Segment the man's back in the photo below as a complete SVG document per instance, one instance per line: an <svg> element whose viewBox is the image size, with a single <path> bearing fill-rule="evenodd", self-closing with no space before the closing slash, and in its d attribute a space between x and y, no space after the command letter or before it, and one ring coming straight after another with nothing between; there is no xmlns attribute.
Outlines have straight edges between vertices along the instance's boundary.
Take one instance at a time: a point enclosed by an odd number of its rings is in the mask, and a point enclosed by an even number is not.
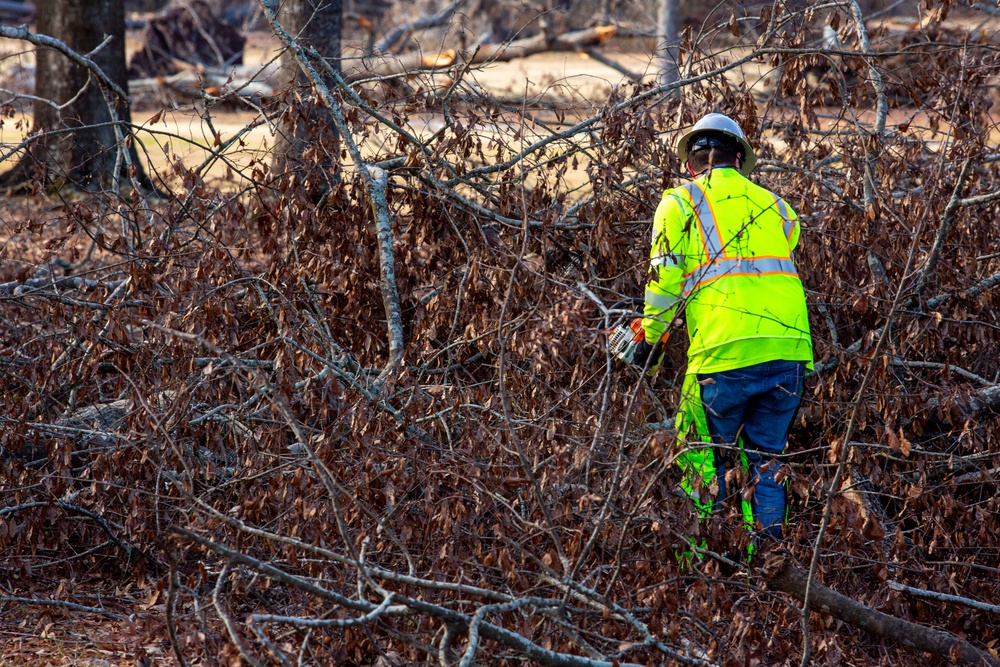
<svg viewBox="0 0 1000 667"><path fill-rule="evenodd" d="M667 269L660 272L659 286L667 293L686 297L684 310L690 340L688 372L717 372L778 359L811 362L812 354L804 291L791 257L798 240L799 228L794 211L782 200L730 168L719 168L684 186L666 192L654 217L653 263Z"/></svg>

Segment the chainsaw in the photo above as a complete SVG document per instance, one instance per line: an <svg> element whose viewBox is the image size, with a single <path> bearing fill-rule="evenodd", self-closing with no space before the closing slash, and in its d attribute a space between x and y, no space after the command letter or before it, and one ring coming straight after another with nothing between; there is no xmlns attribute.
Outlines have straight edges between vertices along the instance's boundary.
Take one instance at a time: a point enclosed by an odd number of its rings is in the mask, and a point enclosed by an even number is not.
<svg viewBox="0 0 1000 667"><path fill-rule="evenodd" d="M628 322L621 322L613 328L609 341L609 348L612 354L619 359L631 365L635 363L635 354L638 343L646 339L641 317L637 317ZM624 306L642 304L638 298L616 303L608 312L612 312ZM669 332L666 332L657 343L661 348L665 345L669 337ZM652 373L658 367L658 363L648 370Z"/></svg>

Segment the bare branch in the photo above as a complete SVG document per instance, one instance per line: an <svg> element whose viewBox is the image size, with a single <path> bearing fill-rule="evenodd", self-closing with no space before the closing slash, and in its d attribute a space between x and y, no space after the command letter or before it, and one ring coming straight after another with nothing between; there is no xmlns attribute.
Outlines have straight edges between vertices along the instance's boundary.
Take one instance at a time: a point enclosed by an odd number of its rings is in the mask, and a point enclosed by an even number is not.
<svg viewBox="0 0 1000 667"><path fill-rule="evenodd" d="M943 246L962 200L960 196L970 169L972 161L970 157L964 162L959 174L952 196L947 205L942 216L941 224L930 253L918 277L915 297L919 299L927 289L940 257Z"/></svg>
<svg viewBox="0 0 1000 667"><path fill-rule="evenodd" d="M887 585L894 590L907 593L916 597L944 602L959 604L971 608L996 614L1000 614L1000 605L991 604L964 597L917 588L906 585L893 581L886 581Z"/></svg>
<svg viewBox="0 0 1000 667"><path fill-rule="evenodd" d="M387 176L383 170L368 165L363 158L350 130L345 121L340 106L323 80L310 61L305 49L295 41L279 23L272 3L267 0L259 0L265 16L275 34L286 48L290 49L303 72L314 86L329 110L357 170L366 186L376 219L376 226L379 240L382 280L381 288L386 312L389 343L389 360L376 382L374 393L378 395L388 379L398 370L403 358L402 324L394 266L385 262L393 262L391 222L386 201Z"/></svg>
<svg viewBox="0 0 1000 667"><path fill-rule="evenodd" d="M16 28L0 25L0 37L30 42L37 46L55 49L74 62L90 71L98 80L102 87L112 90L116 96L128 104L130 100L128 93L106 75L100 67L89 58L78 53L63 42L50 36L36 34L29 31L26 24Z"/></svg>
<svg viewBox="0 0 1000 667"><path fill-rule="evenodd" d="M376 54L386 54L393 50L396 45L406 37L416 32L444 25L449 22L452 17L468 0L455 0L454 2L436 13L399 26L390 31L372 47Z"/></svg>
<svg viewBox="0 0 1000 667"><path fill-rule="evenodd" d="M75 611L97 614L116 621L123 620L121 616L102 609L65 601L27 598L0 595L0 603L10 603L37 606L60 607Z"/></svg>
<svg viewBox="0 0 1000 667"><path fill-rule="evenodd" d="M264 622L290 624L296 627L315 628L329 628L333 627L340 628L364 625L376 620L388 610L394 597L390 592L376 608L363 616L349 619L310 619L277 615L263 614L254 614L252 618L254 622Z"/></svg>

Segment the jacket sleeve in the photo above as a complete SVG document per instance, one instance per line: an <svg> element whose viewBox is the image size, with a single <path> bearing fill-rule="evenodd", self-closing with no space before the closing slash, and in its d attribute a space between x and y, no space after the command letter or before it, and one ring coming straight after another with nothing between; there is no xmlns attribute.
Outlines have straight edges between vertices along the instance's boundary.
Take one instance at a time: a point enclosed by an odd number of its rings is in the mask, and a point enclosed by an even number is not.
<svg viewBox="0 0 1000 667"><path fill-rule="evenodd" d="M662 198L654 216L650 257L650 277L645 289L643 326L646 340L653 345L662 338L676 311L681 295L685 262L682 247L684 221L691 216L683 199L669 190Z"/></svg>

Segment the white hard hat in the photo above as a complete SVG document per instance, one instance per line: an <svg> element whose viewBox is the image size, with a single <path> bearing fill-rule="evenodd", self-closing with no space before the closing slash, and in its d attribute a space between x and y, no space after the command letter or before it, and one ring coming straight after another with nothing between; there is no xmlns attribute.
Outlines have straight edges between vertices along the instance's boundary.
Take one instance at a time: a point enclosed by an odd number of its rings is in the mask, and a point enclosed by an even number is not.
<svg viewBox="0 0 1000 667"><path fill-rule="evenodd" d="M688 145L691 139L697 134L708 131L717 132L731 137L740 143L743 149L744 155L740 171L745 177L750 174L756 162L755 154L740 126L730 118L720 113L710 113L703 117L688 131L679 137L676 148L676 152L682 165L687 163L688 157Z"/></svg>

